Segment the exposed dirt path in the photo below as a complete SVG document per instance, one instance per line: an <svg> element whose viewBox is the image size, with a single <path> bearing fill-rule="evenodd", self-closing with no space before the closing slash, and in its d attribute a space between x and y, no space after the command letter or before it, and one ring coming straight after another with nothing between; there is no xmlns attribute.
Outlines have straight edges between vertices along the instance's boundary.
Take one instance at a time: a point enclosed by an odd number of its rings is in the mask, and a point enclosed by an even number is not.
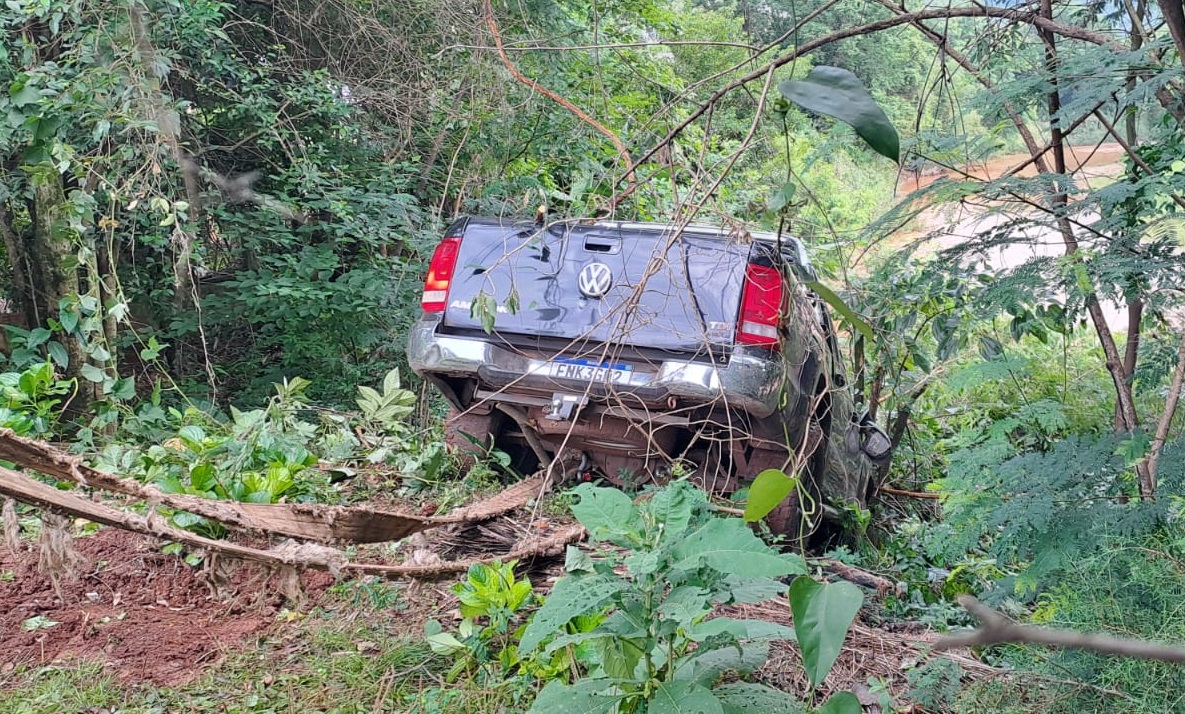
<svg viewBox="0 0 1185 714"><path fill-rule="evenodd" d="M203 666L218 660L225 651L272 627L284 598L258 569L234 568L228 586L237 594L225 600L214 597L213 584L203 580L200 570L188 565L178 557L163 554L155 540L113 528L104 528L90 536L74 538L73 545L84 561L78 578L62 578L60 598L48 576L38 567L37 544L25 540L17 554L0 544L0 674L11 672L19 666L36 666L77 659L101 660L125 681L146 682L162 686L178 685L200 676ZM309 571L301 577L305 591L315 596L334 581L329 574Z"/></svg>

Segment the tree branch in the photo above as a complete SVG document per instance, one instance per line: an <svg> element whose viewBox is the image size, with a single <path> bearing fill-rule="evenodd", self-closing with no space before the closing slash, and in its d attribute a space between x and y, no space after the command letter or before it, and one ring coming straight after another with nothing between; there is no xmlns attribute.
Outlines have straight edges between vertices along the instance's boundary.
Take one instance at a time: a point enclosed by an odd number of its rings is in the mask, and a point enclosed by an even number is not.
<svg viewBox="0 0 1185 714"><path fill-rule="evenodd" d="M1059 648L1080 649L1101 653L1151 660L1185 663L1185 649L1156 643L1067 630L1021 625L986 607L972 596L964 595L959 598L959 603L980 621L980 626L967 634L947 635L936 641L933 648L937 651L966 647L981 647L1002 644L1033 644Z"/></svg>
<svg viewBox="0 0 1185 714"><path fill-rule="evenodd" d="M841 30L807 42L718 89L629 167L628 175L632 175L637 166L650 159L725 96L736 89L764 77L769 73L819 48L846 38L870 34L902 25L921 21L964 17L1004 19L1031 25L1058 35L1120 50L1125 49L1104 34L1060 23L1031 12L998 7L972 6L920 11L901 15ZM636 185L631 185L617 200L632 192Z"/></svg>
<svg viewBox="0 0 1185 714"><path fill-rule="evenodd" d="M1162 450L1167 438L1171 424L1176 412L1183 387L1185 383L1185 336L1183 336L1178 352L1176 365L1171 382L1164 409L1162 413L1152 442L1150 446L1150 453L1147 463L1147 468L1153 479L1155 479Z"/></svg>
<svg viewBox="0 0 1185 714"><path fill-rule="evenodd" d="M514 64L507 55L499 28L490 1L485 0L484 5L486 23L491 33L499 58L515 80L557 103L588 125L609 139L613 144L625 165L630 193L637 184L635 168L638 164L633 161L626 146L617 135L601 123L567 99L523 74ZM610 207L616 204L611 201Z"/></svg>

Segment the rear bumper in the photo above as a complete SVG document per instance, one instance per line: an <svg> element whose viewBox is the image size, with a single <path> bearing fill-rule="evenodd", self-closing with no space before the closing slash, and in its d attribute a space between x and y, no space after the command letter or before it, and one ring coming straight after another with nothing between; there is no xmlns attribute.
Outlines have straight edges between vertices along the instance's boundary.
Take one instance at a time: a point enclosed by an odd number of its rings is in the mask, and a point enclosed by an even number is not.
<svg viewBox="0 0 1185 714"><path fill-rule="evenodd" d="M599 397L630 395L632 401L664 409L673 397L682 405L718 406L745 412L758 419L769 416L779 409L781 387L793 389L792 375L783 361L762 348L735 347L727 362L718 365L696 361L666 361L636 366L637 380L627 385L564 379L541 373L541 367L547 364L547 357L523 353L507 346L476 338L436 334L436 321L424 320L414 324L408 338L408 361L416 374L477 379L480 384L497 389L525 389L568 392Z"/></svg>

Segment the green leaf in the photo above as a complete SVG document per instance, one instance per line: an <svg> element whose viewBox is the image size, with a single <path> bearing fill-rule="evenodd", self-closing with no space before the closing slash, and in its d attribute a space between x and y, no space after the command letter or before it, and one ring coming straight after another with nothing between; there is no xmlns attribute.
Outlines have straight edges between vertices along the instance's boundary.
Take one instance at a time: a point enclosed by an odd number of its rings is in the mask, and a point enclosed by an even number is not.
<svg viewBox="0 0 1185 714"><path fill-rule="evenodd" d="M33 349L47 342L52 335L50 330L43 328L36 328L30 332L26 340L26 345L29 349Z"/></svg>
<svg viewBox="0 0 1185 714"><path fill-rule="evenodd" d="M621 697L605 692L610 688L607 680L585 679L569 686L554 680L548 683L538 695L529 710L529 714L611 714Z"/></svg>
<svg viewBox="0 0 1185 714"><path fill-rule="evenodd" d="M105 373L102 370L95 366L90 364L84 364L80 371L81 376L91 382L98 383L103 382L106 377Z"/></svg>
<svg viewBox="0 0 1185 714"><path fill-rule="evenodd" d="M598 610L614 595L623 590L628 585L623 579L610 575L596 575L582 578L566 577L558 581L544 603L527 624L519 644L520 653L527 653L537 648L547 637L560 631L572 618Z"/></svg>
<svg viewBox="0 0 1185 714"><path fill-rule="evenodd" d="M700 623L688 629L688 639L699 642L712 636L727 633L738 639L777 639L791 641L795 639L796 634L793 628L782 625L761 620L738 619L727 617L717 617Z"/></svg>
<svg viewBox="0 0 1185 714"><path fill-rule="evenodd" d="M830 116L853 127L859 136L867 142L872 149L886 157L899 162L900 156L900 142L897 131L883 111L853 73L845 69L827 66L817 66L812 69L804 79L783 81L778 86L781 93L789 100L809 111Z"/></svg>
<svg viewBox="0 0 1185 714"><path fill-rule="evenodd" d="M569 574L588 573L595 573L595 565L588 553L576 546L567 545L564 567L564 571Z"/></svg>
<svg viewBox="0 0 1185 714"><path fill-rule="evenodd" d="M51 359L63 369L69 366L69 355L65 347L60 342L52 341L46 344L47 351Z"/></svg>
<svg viewBox="0 0 1185 714"><path fill-rule="evenodd" d="M729 518L713 518L704 526L693 532L673 548L676 569L691 570L705 564L720 572L745 577L777 577L792 574L805 574L803 563L779 555L758 538L741 519Z"/></svg>
<svg viewBox="0 0 1185 714"><path fill-rule="evenodd" d="M579 497L579 501L571 506L572 513L583 526L588 529L592 538L600 540L605 540L627 547L633 545L630 541L640 539L643 531L640 515L629 496L617 489L595 487L588 484L583 484L571 492Z"/></svg>
<svg viewBox="0 0 1185 714"><path fill-rule="evenodd" d="M813 685L818 687L832 667L840 652L847 633L863 602L863 595L857 587L847 582L824 584L807 577L799 577L794 580L789 589L789 597L794 624L806 671Z"/></svg>
<svg viewBox="0 0 1185 714"><path fill-rule="evenodd" d="M748 522L754 522L762 519L767 515L793 492L797 485L797 479L787 475L779 469L768 469L758 474L749 488L749 493L743 519Z"/></svg>
<svg viewBox="0 0 1185 714"><path fill-rule="evenodd" d="M679 662L674 677L678 679L685 679L708 685L716 681L724 672L731 671L743 674L748 674L760 668L769 658L769 640L760 640L717 649L699 648L689 657Z"/></svg>
<svg viewBox="0 0 1185 714"><path fill-rule="evenodd" d="M648 714L725 714L722 705L709 689L690 681L677 680L663 683L656 689L647 710Z"/></svg>
<svg viewBox="0 0 1185 714"><path fill-rule="evenodd" d="M821 706L815 710L816 714L862 714L863 708L858 698L851 692L844 691L835 693Z"/></svg>
<svg viewBox="0 0 1185 714"><path fill-rule="evenodd" d="M52 620L42 615L37 615L21 621L21 629L25 631L34 631L40 629L47 629L55 626L60 623Z"/></svg>
<svg viewBox="0 0 1185 714"><path fill-rule="evenodd" d="M862 319L834 292L817 280L809 280L804 283L814 292L845 319L855 329L871 343L876 343L875 336L871 327Z"/></svg>
<svg viewBox="0 0 1185 714"><path fill-rule="evenodd" d="M690 522L693 506L699 502L703 502L703 492L686 482L677 482L656 492L648 505L648 511L655 525L662 528L661 542L668 543L684 534Z"/></svg>
<svg viewBox="0 0 1185 714"><path fill-rule="evenodd" d="M120 378L114 382L111 391L111 396L116 399L123 400L130 400L136 396L134 379L130 378Z"/></svg>
<svg viewBox="0 0 1185 714"><path fill-rule="evenodd" d="M725 714L743 713L764 714L776 712L780 714L795 714L806 711L802 703L789 694L761 684L739 682L720 686L712 690L723 706Z"/></svg>
<svg viewBox="0 0 1185 714"><path fill-rule="evenodd" d="M449 633L440 632L426 637L426 641L432 651L437 654L450 655L465 651L466 646Z"/></svg>

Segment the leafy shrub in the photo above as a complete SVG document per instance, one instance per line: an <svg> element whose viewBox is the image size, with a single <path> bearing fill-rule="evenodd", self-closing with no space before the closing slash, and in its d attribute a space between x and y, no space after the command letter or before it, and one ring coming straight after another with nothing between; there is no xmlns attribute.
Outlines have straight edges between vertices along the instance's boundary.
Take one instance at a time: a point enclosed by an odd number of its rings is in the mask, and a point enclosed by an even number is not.
<svg viewBox="0 0 1185 714"><path fill-rule="evenodd" d="M59 418L64 397L74 392L74 382L57 379L52 362L47 361L31 366L20 372L0 372L0 393L5 401L0 409L0 426L11 429L20 436L42 437L52 434Z"/></svg>
<svg viewBox="0 0 1185 714"><path fill-rule="evenodd" d="M1185 560L1185 527L1176 515L1171 522L1143 537L1101 536L1094 552L1080 555L1073 568L1064 569L1057 580L1040 597L1032 619L1040 624L1089 632L1103 632L1175 644L1185 641L1185 627L1180 616L1181 601L1185 600L1185 581L1181 568ZM1105 656L1083 651L1013 646L998 648L991 657L1022 673L993 687L975 686L960 697L961 711L982 712L988 699L1029 702L1024 711L1040 711L1052 714L1115 711L1148 712L1177 712L1185 708L1179 664Z"/></svg>
<svg viewBox="0 0 1185 714"><path fill-rule="evenodd" d="M567 648L582 648L584 677L574 682L550 680L533 703L530 712L649 712L798 711L802 706L790 696L761 684L721 680L726 672L750 674L767 660L770 640L795 638L795 630L774 623L713 615L715 606L759 602L786 591L780 577L807 573L800 556L779 554L760 541L741 519L715 517L709 512L704 493L683 481L652 492L650 498L637 506L621 491L584 485L577 488L573 512L595 542L605 543L595 557L571 547L565 566L568 576L560 580L524 629L519 644L519 653L543 652L544 657ZM832 665L863 597L851 584L823 585L799 576L789 590L800 644L811 681L818 684ZM603 617L589 630L558 635L578 617ZM850 694L840 694L827 707L858 705Z"/></svg>

